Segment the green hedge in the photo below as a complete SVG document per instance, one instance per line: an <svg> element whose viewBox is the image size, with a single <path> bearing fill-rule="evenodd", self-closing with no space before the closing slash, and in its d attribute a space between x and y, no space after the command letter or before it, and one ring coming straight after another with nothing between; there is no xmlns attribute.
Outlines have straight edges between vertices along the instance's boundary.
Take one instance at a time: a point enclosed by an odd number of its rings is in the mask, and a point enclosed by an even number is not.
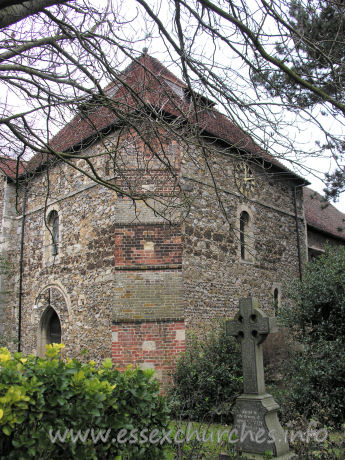
<svg viewBox="0 0 345 460"><path fill-rule="evenodd" d="M127 368L123 373L112 369L111 359L107 359L99 369L94 362L84 364L75 360L64 361L58 357L63 345L48 345L46 359L31 356L23 357L21 353L15 353L13 358L5 347L0 350L0 458L23 460L40 458L45 459L71 458L76 459L161 459L166 457L167 444L150 443L146 438L156 428L156 439L168 427L167 408L164 400L159 394L159 384L153 377L153 371ZM79 429L82 436L87 434L84 442L72 442ZM101 432L104 441L93 442ZM62 439L58 437L52 442L59 429ZM68 433L64 441L63 435Z"/></svg>
<svg viewBox="0 0 345 460"><path fill-rule="evenodd" d="M334 341L318 341L311 345L305 345L304 351L295 351L284 369L285 379L285 387L276 393L281 406L281 410L285 421L294 420L299 416L309 420L314 419L325 425L339 427L345 423L345 362L344 357L345 351L344 342L338 339Z"/></svg>
<svg viewBox="0 0 345 460"><path fill-rule="evenodd" d="M335 248L327 247L324 254L306 264L302 281L296 280L292 281L288 287L286 294L288 300L280 312L279 316L284 325L295 331L297 339L305 343L314 343L321 340L331 341L339 339L345 342L345 246L340 246Z"/></svg>
<svg viewBox="0 0 345 460"><path fill-rule="evenodd" d="M293 281L289 287L288 294L290 300L280 313L280 317L284 325L290 328L290 335L297 338L301 344L292 353L291 359L286 363L283 380L285 388L278 395L285 418L293 420L300 416L308 419L313 418L328 426L332 425L339 428L345 421L345 269L345 247L341 246L334 248L328 247L323 255L307 264L305 268L302 281Z"/></svg>
<svg viewBox="0 0 345 460"><path fill-rule="evenodd" d="M179 357L177 364L176 371L173 376L173 385L168 394L171 409L176 417L201 421L206 419L226 423L233 421L230 409L236 398L242 391L242 369L240 349L238 343L231 337L226 334L224 323L211 324L211 332L192 333L188 337L188 344L187 351Z"/></svg>

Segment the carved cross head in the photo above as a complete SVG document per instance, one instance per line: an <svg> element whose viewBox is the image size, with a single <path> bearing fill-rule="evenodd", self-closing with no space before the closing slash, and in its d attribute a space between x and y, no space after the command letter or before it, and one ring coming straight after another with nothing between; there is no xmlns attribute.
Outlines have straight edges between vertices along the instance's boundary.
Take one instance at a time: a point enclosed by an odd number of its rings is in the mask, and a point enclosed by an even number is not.
<svg viewBox="0 0 345 460"><path fill-rule="evenodd" d="M252 297L248 297L248 298L240 300L240 311L235 316L233 321L227 322L227 332L228 334L237 338L243 343L249 341L258 345L262 343L270 333L276 332L277 329L276 318L271 318L266 315L260 310L258 300Z"/></svg>

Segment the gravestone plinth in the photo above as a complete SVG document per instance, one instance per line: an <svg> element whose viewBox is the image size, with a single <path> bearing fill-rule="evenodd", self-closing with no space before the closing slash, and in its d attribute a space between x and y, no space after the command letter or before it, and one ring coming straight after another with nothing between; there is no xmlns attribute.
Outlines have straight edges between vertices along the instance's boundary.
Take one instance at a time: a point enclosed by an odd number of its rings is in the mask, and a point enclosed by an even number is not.
<svg viewBox="0 0 345 460"><path fill-rule="evenodd" d="M277 330L276 319L267 317L260 309L257 299L251 297L240 300L239 310L233 321L228 321L226 325L228 335L234 336L240 341L241 345L243 372L243 394L237 398L233 412L235 420L233 428L238 435L237 446L249 459L260 458L265 452L270 451L275 458L288 459L293 456L289 451L289 446L283 429L280 424L277 414L279 407L272 396L266 392L265 388L262 345L268 334Z"/></svg>

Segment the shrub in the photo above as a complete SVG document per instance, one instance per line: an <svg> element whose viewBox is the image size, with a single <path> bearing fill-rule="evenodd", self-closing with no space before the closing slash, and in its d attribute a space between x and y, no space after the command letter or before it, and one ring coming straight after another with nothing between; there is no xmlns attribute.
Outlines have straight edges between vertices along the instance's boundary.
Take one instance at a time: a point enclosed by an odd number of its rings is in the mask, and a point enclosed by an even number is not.
<svg viewBox="0 0 345 460"><path fill-rule="evenodd" d="M132 441L142 429L147 428L146 435L156 428L159 432L168 427L167 408L164 400L159 394L159 383L153 379L152 371L128 368L123 373L112 369L112 362L108 358L98 370L93 362L84 365L76 360L62 361L58 356L61 345L48 345L47 359L31 356L25 357L19 352L12 357L6 348L0 349L0 450L4 458L21 460L33 458L48 459L68 458L83 459L129 459L164 458L166 447L159 444L121 442L126 436L118 437L120 429L135 430ZM88 433L84 442L73 442L73 438L79 430L82 435ZM92 436L97 437L102 429L103 441L93 442ZM56 435L59 429L62 438L56 437L55 442L50 439Z"/></svg>
<svg viewBox="0 0 345 460"><path fill-rule="evenodd" d="M293 420L298 413L309 420L312 418L317 420L323 424L339 426L345 422L345 375L344 344L339 340L334 341L320 341L308 346L302 351L294 353L285 371L286 381L286 388L277 394L285 420Z"/></svg>
<svg viewBox="0 0 345 460"><path fill-rule="evenodd" d="M291 284L287 293L290 302L285 305L280 314L280 318L285 325L296 330L298 340L306 342L314 342L320 340L333 340L340 337L345 343L345 246L340 246L335 249L327 248L324 254L308 263L305 268L302 281L296 281Z"/></svg>
<svg viewBox="0 0 345 460"><path fill-rule="evenodd" d="M175 416L197 420L207 419L226 423L232 420L230 409L236 398L242 390L242 367L239 346L235 340L226 334L225 324L218 324L211 333L205 335L205 332L199 334L195 332L190 334L187 343L187 351L179 357L173 379L173 385L168 394L168 398L173 412Z"/></svg>
<svg viewBox="0 0 345 460"><path fill-rule="evenodd" d="M291 338L286 329L279 329L277 332L269 334L263 345L263 358L265 370L265 381L266 385L279 385L283 383L283 368L294 346L291 342Z"/></svg>
<svg viewBox="0 0 345 460"><path fill-rule="evenodd" d="M321 460L343 460L345 452L345 440L342 432L336 432L328 427L323 427L314 421L309 421L302 419L296 420L290 433L290 445L294 453L297 457L295 458L306 460L312 460L316 459ZM292 439L292 432L294 435L294 439ZM309 429L309 438L307 439Z"/></svg>
<svg viewBox="0 0 345 460"><path fill-rule="evenodd" d="M323 256L307 264L304 275L303 280L292 284L289 291L293 303L292 307L287 306L283 311L281 317L284 322L302 343L300 347L296 349L287 363L284 374L285 388L278 397L285 417L292 420L299 415L309 418L314 418L324 424L338 426L345 422L345 285L345 247L339 247L335 250L328 248Z"/></svg>

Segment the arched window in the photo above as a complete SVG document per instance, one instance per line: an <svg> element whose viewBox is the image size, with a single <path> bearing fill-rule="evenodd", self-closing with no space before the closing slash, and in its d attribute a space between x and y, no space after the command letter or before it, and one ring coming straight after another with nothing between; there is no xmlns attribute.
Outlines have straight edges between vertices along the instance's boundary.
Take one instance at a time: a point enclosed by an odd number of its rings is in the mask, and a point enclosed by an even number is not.
<svg viewBox="0 0 345 460"><path fill-rule="evenodd" d="M273 296L274 306L275 315L277 315L279 306L279 292L278 288L275 288L273 292Z"/></svg>
<svg viewBox="0 0 345 460"><path fill-rule="evenodd" d="M249 215L246 211L242 211L240 215L240 244L241 260L247 260L248 258L248 235L249 219Z"/></svg>
<svg viewBox="0 0 345 460"><path fill-rule="evenodd" d="M271 292L273 299L272 298L273 302L272 301L275 316L277 316L280 308L281 308L282 292L282 290L281 283L273 283Z"/></svg>
<svg viewBox="0 0 345 460"><path fill-rule="evenodd" d="M51 252L52 256L56 256L58 253L59 247L58 249L59 237L59 218L58 213L56 210L52 210L49 215L48 220L48 225L50 229L51 233L51 238L52 242L51 247Z"/></svg>

